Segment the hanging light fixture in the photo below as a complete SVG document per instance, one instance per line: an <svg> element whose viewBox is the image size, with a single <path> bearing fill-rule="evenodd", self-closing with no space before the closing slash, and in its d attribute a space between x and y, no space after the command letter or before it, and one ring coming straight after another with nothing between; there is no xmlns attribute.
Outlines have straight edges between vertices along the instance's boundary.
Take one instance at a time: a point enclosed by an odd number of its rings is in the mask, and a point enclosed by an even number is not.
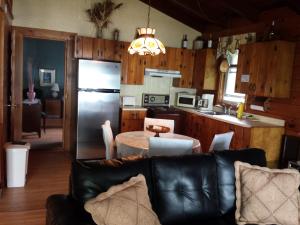
<svg viewBox="0 0 300 225"><path fill-rule="evenodd" d="M138 37L132 41L128 49L129 54L136 54L136 53L140 55L153 55L151 56L157 55L161 53L165 54L166 52L165 48L161 41L157 39L154 37L155 31L156 30L149 27L150 19L150 0L149 1L148 6L149 4L148 11L147 26L142 28L137 29L138 33Z"/></svg>

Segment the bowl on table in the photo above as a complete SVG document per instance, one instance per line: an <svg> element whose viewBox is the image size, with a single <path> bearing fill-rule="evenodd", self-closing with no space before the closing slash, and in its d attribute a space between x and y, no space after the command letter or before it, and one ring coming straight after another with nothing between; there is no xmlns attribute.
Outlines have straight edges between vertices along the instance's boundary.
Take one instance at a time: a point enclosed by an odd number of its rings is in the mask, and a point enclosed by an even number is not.
<svg viewBox="0 0 300 225"><path fill-rule="evenodd" d="M153 132L155 132L154 138L155 137L159 137L159 133L168 133L170 130L170 128L165 126L157 125L150 125L146 127L146 130Z"/></svg>

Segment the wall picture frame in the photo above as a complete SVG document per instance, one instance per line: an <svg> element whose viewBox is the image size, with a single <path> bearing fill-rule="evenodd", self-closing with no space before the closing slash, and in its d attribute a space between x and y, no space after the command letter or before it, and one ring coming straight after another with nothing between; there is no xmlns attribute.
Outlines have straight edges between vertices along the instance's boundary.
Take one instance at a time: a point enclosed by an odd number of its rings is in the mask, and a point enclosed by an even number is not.
<svg viewBox="0 0 300 225"><path fill-rule="evenodd" d="M52 86L55 82L55 69L39 69L40 86Z"/></svg>

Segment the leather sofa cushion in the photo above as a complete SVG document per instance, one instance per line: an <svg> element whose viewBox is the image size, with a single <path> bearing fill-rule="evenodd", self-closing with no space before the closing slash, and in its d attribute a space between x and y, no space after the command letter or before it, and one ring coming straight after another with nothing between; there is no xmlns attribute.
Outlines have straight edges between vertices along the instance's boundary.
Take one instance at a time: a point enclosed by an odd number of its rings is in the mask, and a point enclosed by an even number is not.
<svg viewBox="0 0 300 225"><path fill-rule="evenodd" d="M221 215L230 214L234 217L234 213L236 208L235 205L235 176L234 161L240 161L260 166L266 166L266 160L264 151L257 149L247 149L240 151L220 151L214 153L216 161L217 167L217 177L218 187L219 207Z"/></svg>
<svg viewBox="0 0 300 225"><path fill-rule="evenodd" d="M176 157L153 157L152 160L153 188L155 197L153 207L160 219L161 223L165 225L184 224L193 224L197 221L203 221L203 218L214 218L219 216L216 176L216 167L214 158L209 155L186 155L188 156Z"/></svg>
<svg viewBox="0 0 300 225"><path fill-rule="evenodd" d="M124 162L119 164L111 165L104 165L98 162L87 162L87 163L76 161L72 163L71 182L71 196L76 200L83 205L86 201L97 196L100 193L107 191L111 186L115 185L120 184L139 174L141 174L145 176L149 194L150 200L152 200L152 190L150 170L150 159L143 159L141 160Z"/></svg>

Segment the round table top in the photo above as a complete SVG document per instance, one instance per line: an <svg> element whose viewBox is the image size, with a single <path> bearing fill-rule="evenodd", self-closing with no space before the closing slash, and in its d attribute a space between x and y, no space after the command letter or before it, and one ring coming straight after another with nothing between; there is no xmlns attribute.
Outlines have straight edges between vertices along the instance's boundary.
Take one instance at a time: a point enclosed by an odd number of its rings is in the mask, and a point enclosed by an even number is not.
<svg viewBox="0 0 300 225"><path fill-rule="evenodd" d="M128 146L131 147L145 150L149 150L149 137L154 137L155 133L147 131L133 131L129 132L126 132L118 134L115 138L116 143L123 144ZM188 136L172 133L160 133L160 137L170 138L183 139L193 140L193 151L196 152L201 152L201 148L199 140L193 138Z"/></svg>

